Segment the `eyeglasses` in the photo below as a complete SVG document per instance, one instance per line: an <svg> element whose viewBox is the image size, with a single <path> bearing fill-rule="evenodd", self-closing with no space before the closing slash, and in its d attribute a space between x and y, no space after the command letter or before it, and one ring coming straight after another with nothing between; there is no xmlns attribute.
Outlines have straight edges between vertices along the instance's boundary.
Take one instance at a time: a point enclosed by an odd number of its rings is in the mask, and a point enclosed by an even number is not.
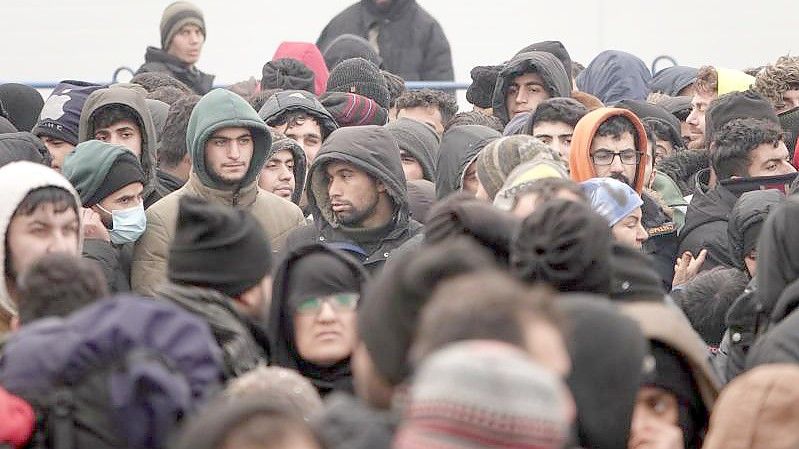
<svg viewBox="0 0 799 449"><path fill-rule="evenodd" d="M356 308L360 297L359 293L341 293L322 297L313 297L303 300L296 309L296 313L301 314L312 315L317 314L325 303L329 304L336 312L352 311Z"/></svg>
<svg viewBox="0 0 799 449"><path fill-rule="evenodd" d="M594 165L600 166L607 166L612 164L614 159L618 156L622 164L627 165L635 165L640 161L641 154L635 150L626 150L619 152L613 152L605 150L600 150L590 155Z"/></svg>

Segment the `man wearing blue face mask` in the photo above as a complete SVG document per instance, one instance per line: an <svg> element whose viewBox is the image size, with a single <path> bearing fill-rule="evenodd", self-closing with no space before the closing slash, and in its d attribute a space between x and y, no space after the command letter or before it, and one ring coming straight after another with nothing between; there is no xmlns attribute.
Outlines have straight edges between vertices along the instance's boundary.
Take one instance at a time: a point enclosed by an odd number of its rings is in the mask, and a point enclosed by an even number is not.
<svg viewBox="0 0 799 449"><path fill-rule="evenodd" d="M103 270L112 292L130 291L130 278L133 244L145 232L146 220L142 195L144 187L145 174L137 157L125 147L94 140L80 143L66 158L63 167L63 174L76 188L83 204L84 257L97 261Z"/></svg>

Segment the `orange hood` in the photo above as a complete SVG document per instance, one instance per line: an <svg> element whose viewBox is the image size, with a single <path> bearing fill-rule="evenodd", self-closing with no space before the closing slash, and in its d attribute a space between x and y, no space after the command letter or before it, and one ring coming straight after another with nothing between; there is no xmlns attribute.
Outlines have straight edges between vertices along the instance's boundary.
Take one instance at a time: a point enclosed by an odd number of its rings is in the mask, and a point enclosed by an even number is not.
<svg viewBox="0 0 799 449"><path fill-rule="evenodd" d="M640 119L630 111L625 109L602 107L594 110L585 115L577 124L574 130L570 150L569 166L571 179L578 183L596 177L596 172L590 157L590 149L593 137L600 125L610 118L619 115L626 117L632 122L638 133L638 140L639 146L637 150L642 153L638 165L633 187L639 194L643 191L645 170L649 157L648 144L646 132Z"/></svg>

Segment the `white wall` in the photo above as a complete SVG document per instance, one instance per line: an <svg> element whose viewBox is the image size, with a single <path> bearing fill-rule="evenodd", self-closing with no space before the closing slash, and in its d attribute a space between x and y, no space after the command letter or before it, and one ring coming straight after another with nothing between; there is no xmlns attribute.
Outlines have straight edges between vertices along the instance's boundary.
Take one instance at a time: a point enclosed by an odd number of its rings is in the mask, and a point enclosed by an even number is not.
<svg viewBox="0 0 799 449"><path fill-rule="evenodd" d="M457 81L469 81L469 69L475 65L499 63L527 44L544 39L558 39L564 42L575 60L587 64L600 50L612 48L639 54L649 66L654 56L671 53L681 64L698 66L707 63L738 68L763 64L785 53L799 52L793 14L795 3L788 0L749 2L714 0L567 0L563 1L507 0L482 1L420 0L421 4L440 21L452 45ZM169 0L27 0L1 0L0 5L0 43L0 81L55 81L72 78L94 81L109 81L113 70L122 64L135 68L142 63L146 45L159 45L159 16ZM260 75L260 70L282 40L314 41L329 18L355 0L194 0L205 12L208 38L199 68L217 75L218 83L230 83Z"/></svg>

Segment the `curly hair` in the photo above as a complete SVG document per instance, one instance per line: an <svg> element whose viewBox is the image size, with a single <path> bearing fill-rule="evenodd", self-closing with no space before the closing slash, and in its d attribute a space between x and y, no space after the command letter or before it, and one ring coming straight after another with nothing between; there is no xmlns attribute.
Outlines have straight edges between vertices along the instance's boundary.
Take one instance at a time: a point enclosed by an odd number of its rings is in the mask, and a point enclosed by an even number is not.
<svg viewBox="0 0 799 449"><path fill-rule="evenodd" d="M697 79L694 85L698 92L706 94L717 94L718 90L718 73L715 67L709 66L702 66L697 73Z"/></svg>
<svg viewBox="0 0 799 449"><path fill-rule="evenodd" d="M403 92L396 100L396 108L398 111L403 109L410 108L432 106L438 108L442 117L442 121L445 125L458 111L458 105L455 96L445 92L426 89L414 90Z"/></svg>
<svg viewBox="0 0 799 449"><path fill-rule="evenodd" d="M775 64L766 66L758 74L755 81L754 90L766 98L778 109L784 107L783 95L787 90L799 89L799 57L794 57L787 55L779 58Z"/></svg>

